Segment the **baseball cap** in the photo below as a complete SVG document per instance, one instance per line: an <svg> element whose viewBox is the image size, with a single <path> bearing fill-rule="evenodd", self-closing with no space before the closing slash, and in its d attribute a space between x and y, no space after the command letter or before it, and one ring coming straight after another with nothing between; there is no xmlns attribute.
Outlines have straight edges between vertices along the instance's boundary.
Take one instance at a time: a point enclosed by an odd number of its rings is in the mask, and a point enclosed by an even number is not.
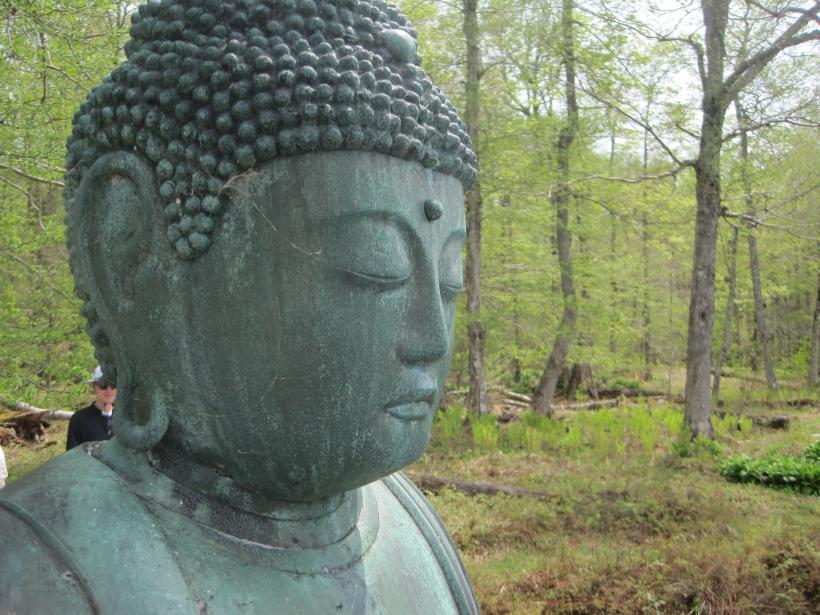
<svg viewBox="0 0 820 615"><path fill-rule="evenodd" d="M94 368L91 378L85 382L89 383L98 383L104 381L104 376L100 366L99 365Z"/></svg>

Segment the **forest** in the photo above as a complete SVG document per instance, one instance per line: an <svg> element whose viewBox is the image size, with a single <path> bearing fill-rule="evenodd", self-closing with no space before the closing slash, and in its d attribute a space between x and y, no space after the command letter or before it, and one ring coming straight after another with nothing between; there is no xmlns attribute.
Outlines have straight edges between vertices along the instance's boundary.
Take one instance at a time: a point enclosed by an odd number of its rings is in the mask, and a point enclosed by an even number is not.
<svg viewBox="0 0 820 615"><path fill-rule="evenodd" d="M812 613L820 600L818 359L820 334L820 2L809 0L403 0L397 3L416 29L424 68L459 109L477 151L479 179L466 196L465 292L459 300L453 360L430 451L408 473L427 490L462 552L486 613ZM75 409L87 398L87 373L96 364L68 264L63 217L65 146L74 112L89 90L123 60L133 3L116 0L0 0L0 400L13 418L21 407ZM32 444L11 433L5 440L13 478L60 451L65 426L58 420ZM732 484L724 478L753 476L784 491ZM772 429L772 419L784 420L788 430Z"/></svg>

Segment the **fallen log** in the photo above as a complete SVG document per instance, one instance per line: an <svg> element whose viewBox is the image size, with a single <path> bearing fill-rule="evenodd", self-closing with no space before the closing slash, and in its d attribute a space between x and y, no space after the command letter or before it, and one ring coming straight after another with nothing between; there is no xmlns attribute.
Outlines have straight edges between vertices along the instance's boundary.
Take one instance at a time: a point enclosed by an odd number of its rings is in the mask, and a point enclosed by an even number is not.
<svg viewBox="0 0 820 615"><path fill-rule="evenodd" d="M796 417L792 417L780 415L767 415L745 414L728 413L721 411L714 413L717 417L722 419L728 416L739 419L745 417L751 420L753 424L759 427L787 430L792 420L796 420Z"/></svg>
<svg viewBox="0 0 820 615"><path fill-rule="evenodd" d="M793 400L788 400L785 402L787 406L797 407L810 406L816 406L820 405L817 399L795 399Z"/></svg>
<svg viewBox="0 0 820 615"><path fill-rule="evenodd" d="M592 410L607 407L611 407L619 405L621 399L605 399L603 400L596 400L585 402L578 402L563 404L556 404L552 406L556 410L578 410L587 409Z"/></svg>
<svg viewBox="0 0 820 615"><path fill-rule="evenodd" d="M816 407L820 404L820 400L805 398L801 398L799 399L785 400L779 401L773 400L749 401L749 405L758 405L770 408L776 408L784 406L793 407L802 407L809 406Z"/></svg>
<svg viewBox="0 0 820 615"><path fill-rule="evenodd" d="M446 488L454 489L472 496L482 494L495 496L501 494L517 497L532 497L540 499L553 499L560 497L543 491L494 484L485 482L473 481L422 474L411 472L404 472L419 488L432 492L437 493Z"/></svg>
<svg viewBox="0 0 820 615"><path fill-rule="evenodd" d="M659 397L668 395L667 393L662 391L635 389L626 388L622 389L599 389L597 392L599 398L604 398L608 399L622 397L630 398L643 397Z"/></svg>
<svg viewBox="0 0 820 615"><path fill-rule="evenodd" d="M66 420L70 419L73 413L67 411L39 408L22 401L12 402L2 401L2 404L9 409L18 412L30 414L42 414L44 419L49 419Z"/></svg>
<svg viewBox="0 0 820 615"><path fill-rule="evenodd" d="M524 402L527 404L532 404L532 399L530 396L522 394L509 390L503 390L503 392L508 398L516 400L520 402Z"/></svg>
<svg viewBox="0 0 820 615"><path fill-rule="evenodd" d="M785 416L748 415L755 425L762 427L773 429L781 429L785 430L788 429L791 421L791 417Z"/></svg>
<svg viewBox="0 0 820 615"><path fill-rule="evenodd" d="M530 408L532 404L518 400L505 398L501 400L501 403L505 405L522 408Z"/></svg>
<svg viewBox="0 0 820 615"><path fill-rule="evenodd" d="M782 400L761 400L745 399L732 404L742 407L753 407L755 406L767 408L798 407L820 407L820 400L808 398L798 398L800 399ZM720 400L717 407L725 407L724 401Z"/></svg>

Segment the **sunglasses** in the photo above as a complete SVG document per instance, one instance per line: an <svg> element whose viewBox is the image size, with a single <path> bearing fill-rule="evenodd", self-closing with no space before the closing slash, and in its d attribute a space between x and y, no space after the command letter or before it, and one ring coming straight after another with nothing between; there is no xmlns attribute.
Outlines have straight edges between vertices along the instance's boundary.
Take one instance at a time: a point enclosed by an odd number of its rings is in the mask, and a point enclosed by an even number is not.
<svg viewBox="0 0 820 615"><path fill-rule="evenodd" d="M116 385L112 384L104 383L96 383L98 387L102 390L116 389Z"/></svg>

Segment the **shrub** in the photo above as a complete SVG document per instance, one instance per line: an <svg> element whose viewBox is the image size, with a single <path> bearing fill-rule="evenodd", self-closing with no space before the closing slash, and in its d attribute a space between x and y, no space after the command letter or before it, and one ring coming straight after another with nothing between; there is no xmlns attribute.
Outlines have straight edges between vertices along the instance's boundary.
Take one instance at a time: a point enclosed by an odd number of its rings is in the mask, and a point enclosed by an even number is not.
<svg viewBox="0 0 820 615"><path fill-rule="evenodd" d="M673 455L682 458L696 457L704 455L713 457L722 453L722 446L717 442L706 437L699 436L693 441L690 437L690 430L687 428L681 430L678 437L671 446L670 450Z"/></svg>
<svg viewBox="0 0 820 615"><path fill-rule="evenodd" d="M625 377L626 376L617 375L608 379L604 379L604 388L607 388L619 391L625 389L636 389L640 388L640 382L638 379Z"/></svg>
<svg viewBox="0 0 820 615"><path fill-rule="evenodd" d="M721 474L730 481L745 483L757 483L772 487L789 488L801 493L813 495L820 495L820 462L816 457L820 448L816 444L805 449L803 457L798 457L786 455L772 455L759 459L754 459L746 455L730 457L723 462L720 467Z"/></svg>
<svg viewBox="0 0 820 615"><path fill-rule="evenodd" d="M507 381L508 388L515 392L522 394L530 395L534 393L536 389L542 373L542 370L532 369L522 369L520 380L516 382L511 379Z"/></svg>
<svg viewBox="0 0 820 615"><path fill-rule="evenodd" d="M803 452L803 458L808 461L812 461L816 463L820 463L820 441L818 441L813 444L808 446Z"/></svg>

